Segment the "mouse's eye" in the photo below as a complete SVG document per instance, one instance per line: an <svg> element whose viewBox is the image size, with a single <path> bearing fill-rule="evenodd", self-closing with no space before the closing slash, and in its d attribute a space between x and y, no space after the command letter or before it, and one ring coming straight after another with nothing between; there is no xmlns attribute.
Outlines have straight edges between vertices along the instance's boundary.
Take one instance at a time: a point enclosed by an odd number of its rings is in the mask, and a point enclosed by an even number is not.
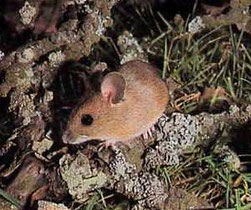
<svg viewBox="0 0 251 210"><path fill-rule="evenodd" d="M87 114L86 114L82 116L81 121L82 125L91 125L93 121L93 117L91 115Z"/></svg>

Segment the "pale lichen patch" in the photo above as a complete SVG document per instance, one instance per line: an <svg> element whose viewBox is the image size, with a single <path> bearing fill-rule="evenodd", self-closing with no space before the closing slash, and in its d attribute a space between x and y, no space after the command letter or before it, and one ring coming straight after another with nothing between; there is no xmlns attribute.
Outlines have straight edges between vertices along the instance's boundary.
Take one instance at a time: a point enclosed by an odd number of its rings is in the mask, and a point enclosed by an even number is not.
<svg viewBox="0 0 251 210"><path fill-rule="evenodd" d="M126 159L123 153L118 149L117 149L113 152L115 152L115 159L114 157L112 161L110 161L109 167L110 167L114 177L116 180L120 180L121 176L124 179L128 179L130 178L130 174L134 173L135 169L136 171L136 166L132 164L129 163Z"/></svg>
<svg viewBox="0 0 251 210"><path fill-rule="evenodd" d="M37 116L35 109L35 106L33 102L35 95L33 94L27 95L23 93L16 93L16 92L11 95L9 110L11 112L15 111L18 106L19 111L18 113L20 118L24 121L21 123L25 126L26 125L28 125L33 117Z"/></svg>
<svg viewBox="0 0 251 210"><path fill-rule="evenodd" d="M62 61L64 61L65 57L65 56L62 52L61 50L60 50L56 52L52 52L48 57L50 66L53 67L55 67L59 66Z"/></svg>
<svg viewBox="0 0 251 210"><path fill-rule="evenodd" d="M201 128L199 124L199 120L194 117L190 115L186 115L178 113L174 113L171 117L164 115L160 118L157 124L158 127L156 139L157 143L155 148L148 148L148 151L146 153L146 166L149 170L149 168L154 168L160 165L179 165L179 155L186 149L191 146L195 146L196 138L199 134L201 132Z"/></svg>
<svg viewBox="0 0 251 210"><path fill-rule="evenodd" d="M129 197L131 197L139 203L134 208L145 209L162 209L161 206L164 202L167 197L166 190L163 184L156 175L152 174L148 172L144 171L136 172L136 166L127 161L125 156L120 149L116 148L114 151L114 155L109 164L110 169L112 173L113 180L117 182L115 186L116 190L123 194L125 194Z"/></svg>
<svg viewBox="0 0 251 210"><path fill-rule="evenodd" d="M123 64L129 61L137 59L144 61L147 61L147 57L143 49L138 42L138 41L134 36L133 38L133 34L127 31L125 31L119 36L117 44L120 48L120 50L122 53L121 64Z"/></svg>
<svg viewBox="0 0 251 210"><path fill-rule="evenodd" d="M35 156L39 159L43 159L41 160L47 161L47 160L44 156L43 158L43 153L50 149L52 147L53 143L52 139L51 139L47 137L44 138L40 141L34 141L32 146L32 150L35 151Z"/></svg>
<svg viewBox="0 0 251 210"><path fill-rule="evenodd" d="M86 0L75 0L75 3L78 5L85 4Z"/></svg>
<svg viewBox="0 0 251 210"><path fill-rule="evenodd" d="M196 16L188 25L188 32L193 33L197 33L199 32L205 28L205 24L203 22L202 18L200 16Z"/></svg>
<svg viewBox="0 0 251 210"><path fill-rule="evenodd" d="M0 61L3 59L5 55L4 52L3 53L0 49Z"/></svg>
<svg viewBox="0 0 251 210"><path fill-rule="evenodd" d="M21 17L21 22L25 25L29 25L31 23L37 12L36 9L37 8L33 6L27 1L25 1L24 5L19 11L19 13Z"/></svg>
<svg viewBox="0 0 251 210"><path fill-rule="evenodd" d="M34 50L31 48L27 48L25 49L21 52L22 53L16 55L18 60L18 62L23 63L29 63L34 59L35 53L34 55Z"/></svg>
<svg viewBox="0 0 251 210"><path fill-rule="evenodd" d="M62 157L59 162L60 166L60 169L63 180L66 182L69 189L69 193L73 196L72 197L78 201L84 201L88 199L88 193L94 191L92 190L98 189L102 187L106 184L107 180L107 178L105 174L101 171L96 171L98 170L91 169L89 161L87 157L83 154L79 152L76 156L77 157L73 157L68 154Z"/></svg>
<svg viewBox="0 0 251 210"><path fill-rule="evenodd" d="M69 210L69 208L68 208L63 204L59 204L48 201L40 200L38 202L38 210Z"/></svg>
<svg viewBox="0 0 251 210"><path fill-rule="evenodd" d="M97 9L95 9L92 14L97 20L97 27L95 33L98 36L102 36L106 30L106 26L111 25L112 20L109 16L105 16L101 14L101 12ZM87 7L86 10L88 9Z"/></svg>

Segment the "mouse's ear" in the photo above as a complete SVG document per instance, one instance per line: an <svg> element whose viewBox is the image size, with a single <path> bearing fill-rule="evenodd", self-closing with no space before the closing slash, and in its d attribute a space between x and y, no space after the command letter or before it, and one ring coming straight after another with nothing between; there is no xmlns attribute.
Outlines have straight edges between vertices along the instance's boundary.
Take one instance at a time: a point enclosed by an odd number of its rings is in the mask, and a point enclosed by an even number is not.
<svg viewBox="0 0 251 210"><path fill-rule="evenodd" d="M117 72L114 72L110 73L105 76L101 85L101 92L104 99L112 105L112 104L116 104L120 102L123 98L126 84L126 82L122 74L121 74Z"/></svg>

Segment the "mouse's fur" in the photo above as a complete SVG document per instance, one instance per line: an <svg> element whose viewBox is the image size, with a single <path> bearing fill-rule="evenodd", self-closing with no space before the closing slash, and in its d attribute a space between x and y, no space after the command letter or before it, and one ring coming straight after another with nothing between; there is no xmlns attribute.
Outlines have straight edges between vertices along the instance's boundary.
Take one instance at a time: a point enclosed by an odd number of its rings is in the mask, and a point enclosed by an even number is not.
<svg viewBox="0 0 251 210"><path fill-rule="evenodd" d="M101 84L101 91L88 99L75 110L72 114L66 130L63 136L63 140L65 143L74 144L81 143L85 141L93 139L110 140L114 142L120 141L123 142L134 138L142 134L154 125L166 108L168 101L168 91L165 83L161 79L158 74L157 69L146 63L141 61L130 61L121 66L116 74L112 73L107 74ZM93 121L91 125L82 125L81 120L82 116L87 114L93 117Z"/></svg>

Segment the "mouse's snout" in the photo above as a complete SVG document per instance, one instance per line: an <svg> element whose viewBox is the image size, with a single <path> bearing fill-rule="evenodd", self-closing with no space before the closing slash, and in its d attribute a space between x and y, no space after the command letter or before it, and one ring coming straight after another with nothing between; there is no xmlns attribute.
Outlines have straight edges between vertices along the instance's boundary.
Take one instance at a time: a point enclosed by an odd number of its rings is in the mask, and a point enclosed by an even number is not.
<svg viewBox="0 0 251 210"><path fill-rule="evenodd" d="M73 138L73 134L72 136L71 132L68 131L64 132L64 133L62 137L63 142L66 144L72 143L71 142Z"/></svg>
<svg viewBox="0 0 251 210"><path fill-rule="evenodd" d="M63 134L62 139L65 144L79 144L84 142L91 139L87 138L89 137L84 135L79 136L75 136L68 130Z"/></svg>

